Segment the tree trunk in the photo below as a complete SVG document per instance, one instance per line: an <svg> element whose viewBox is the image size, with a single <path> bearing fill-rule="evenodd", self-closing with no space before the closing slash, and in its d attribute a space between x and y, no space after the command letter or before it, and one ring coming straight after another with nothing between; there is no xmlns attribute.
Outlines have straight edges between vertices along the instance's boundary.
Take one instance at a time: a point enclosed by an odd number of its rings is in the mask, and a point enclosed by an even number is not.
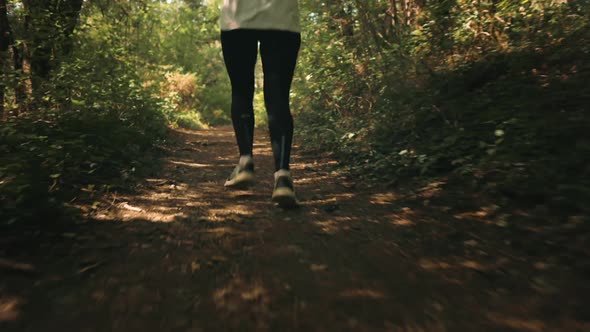
<svg viewBox="0 0 590 332"><path fill-rule="evenodd" d="M389 6L386 10L385 20L384 24L387 35L389 41L398 41L400 33L399 15L396 0L389 0Z"/></svg>
<svg viewBox="0 0 590 332"><path fill-rule="evenodd" d="M377 51L378 54L381 54L381 43L380 38L373 24L370 19L371 9L366 3L361 0L356 0L357 11L357 16L361 24L361 29L364 30L364 35L370 37L372 41L374 48L369 47L367 48L371 53L374 51L373 48ZM370 45L371 41L369 40L365 40L366 45Z"/></svg>
<svg viewBox="0 0 590 332"><path fill-rule="evenodd" d="M400 0L401 7L402 13L402 25L406 26L407 24L406 18L407 8L407 4L406 0Z"/></svg>
<svg viewBox="0 0 590 332"><path fill-rule="evenodd" d="M12 45L12 50L14 73L15 73L14 86L15 102L18 107L15 116L26 109L25 103L27 99L27 89L25 79L24 65L25 59L25 48L23 43L16 44L16 43Z"/></svg>
<svg viewBox="0 0 590 332"><path fill-rule="evenodd" d="M63 28L62 32L63 36L63 41L61 47L61 51L62 55L68 56L72 53L73 49L73 43L72 36L75 29L78 23L80 12L83 4L83 0L65 0L67 1L60 1L59 14L62 20Z"/></svg>
<svg viewBox="0 0 590 332"><path fill-rule="evenodd" d="M13 42L12 32L9 24L7 12L7 0L0 0L0 120L5 120L7 116L4 104L5 100L5 96L6 82L8 82L7 67L8 51L10 46Z"/></svg>
<svg viewBox="0 0 590 332"><path fill-rule="evenodd" d="M397 6L395 0L390 0L390 12L393 16L393 24L396 31L399 25L399 19Z"/></svg>
<svg viewBox="0 0 590 332"><path fill-rule="evenodd" d="M70 55L73 49L72 38L73 31L77 25L80 12L83 4L83 0L59 0L55 1L39 0L23 0L25 12L25 30L27 43L26 47L30 55L31 82L34 100L38 103L45 93L44 83L50 78L50 73L52 69L57 63L62 55Z"/></svg>
<svg viewBox="0 0 590 332"><path fill-rule="evenodd" d="M55 36L52 28L55 24L52 19L50 10L51 2L42 0L23 0L25 16L24 38L28 52L30 68L33 102L37 104L42 98L43 94L43 84L49 77L49 73L51 68L52 40Z"/></svg>

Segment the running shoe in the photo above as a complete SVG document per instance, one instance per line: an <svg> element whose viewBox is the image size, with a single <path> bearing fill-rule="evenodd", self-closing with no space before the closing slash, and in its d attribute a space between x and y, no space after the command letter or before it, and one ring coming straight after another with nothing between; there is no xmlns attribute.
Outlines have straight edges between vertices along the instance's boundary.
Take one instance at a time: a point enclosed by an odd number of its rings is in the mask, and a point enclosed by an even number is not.
<svg viewBox="0 0 590 332"><path fill-rule="evenodd" d="M293 181L289 171L282 169L274 173L275 183L273 192L272 197L273 202L277 203L279 207L286 209L290 209L298 207L299 203L296 198L293 185Z"/></svg>
<svg viewBox="0 0 590 332"><path fill-rule="evenodd" d="M228 188L237 189L246 189L251 186L254 182L254 165L252 157L248 155L249 156L241 156L238 165L234 169L225 183L224 187Z"/></svg>

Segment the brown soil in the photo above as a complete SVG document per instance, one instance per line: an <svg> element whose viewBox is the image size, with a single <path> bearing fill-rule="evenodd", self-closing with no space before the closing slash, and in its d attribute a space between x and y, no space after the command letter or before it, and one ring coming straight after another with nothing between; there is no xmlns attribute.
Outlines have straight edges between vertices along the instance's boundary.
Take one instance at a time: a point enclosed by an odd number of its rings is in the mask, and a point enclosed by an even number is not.
<svg viewBox="0 0 590 332"><path fill-rule="evenodd" d="M264 133L257 133L255 156L258 185L251 191L225 191L222 185L236 160L234 137L230 127L193 132L175 131L176 139L156 177L143 179L133 194L109 194L96 199L102 204L79 204L88 217L60 230L29 228L25 233L29 246L19 245L24 239L8 234L0 237L0 331L439 331L590 331L590 311L584 302L589 294L589 253L576 227L587 221L578 216L564 216L563 228L550 230L551 240L542 227L508 227L515 219L545 214L541 206L530 212L504 212L499 206L479 201L460 189L450 187L444 179L411 189L364 186L338 172L337 163L327 157L294 155L292 168L302 208L283 212L271 203L272 173L270 144Z"/></svg>

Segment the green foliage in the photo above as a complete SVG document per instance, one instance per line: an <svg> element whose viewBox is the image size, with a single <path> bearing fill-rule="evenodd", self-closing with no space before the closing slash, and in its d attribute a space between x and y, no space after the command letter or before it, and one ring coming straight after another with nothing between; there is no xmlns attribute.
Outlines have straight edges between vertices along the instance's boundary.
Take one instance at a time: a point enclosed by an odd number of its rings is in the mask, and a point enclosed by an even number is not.
<svg viewBox="0 0 590 332"><path fill-rule="evenodd" d="M134 59L126 48L122 47L117 33L102 26L104 35L86 26L82 26L75 38L75 48L52 69L51 75L44 83L43 104L18 117L13 117L0 124L0 219L9 223L22 219L39 220L40 216L51 217L61 209L64 200L77 196L82 188L88 191L103 190L118 186L136 172L142 170L154 161L145 162L144 158L150 155L156 143L163 138L166 131L166 120L160 109L160 100L155 97L153 91L143 86Z"/></svg>
<svg viewBox="0 0 590 332"><path fill-rule="evenodd" d="M548 1L502 1L494 3L463 0L428 3L409 2L413 9L406 19L384 24L379 13L392 7L389 1L357 1L343 6L329 3L304 5L304 47L299 64L299 75L294 84L299 136L305 149L331 151L361 175L379 174L379 177L392 179L453 173L461 176L481 177L500 186L513 187L512 183L526 183L542 193L556 192L559 186L580 182L573 171L588 179L587 158L587 145L582 138L589 123L585 116L590 95L587 84L590 34L590 9L587 2L574 0L559 5ZM396 9L401 17L404 8L398 5ZM481 174L497 174L490 178Z"/></svg>
<svg viewBox="0 0 590 332"><path fill-rule="evenodd" d="M196 110L200 107L200 102L196 97L199 89L198 85L198 79L194 73L184 74L177 71L173 72L169 71L163 75L157 71L156 79L163 80L157 83L161 101L160 106L163 113L171 125L189 129L199 129L204 127L200 113ZM155 84L153 81L149 84Z"/></svg>
<svg viewBox="0 0 590 332"><path fill-rule="evenodd" d="M0 185L1 199L0 214L2 220L9 221L13 218L36 217L50 209L58 209L62 200L72 195L72 190L90 186L94 188L116 186L144 165L143 155L152 148L154 141L164 132L163 121L154 122L159 118L155 110L144 109L141 113L137 113L76 107L76 110L59 113L48 112L41 115L8 120L0 128Z"/></svg>
<svg viewBox="0 0 590 332"><path fill-rule="evenodd" d="M11 117L0 125L0 180L1 196L0 215L4 221L26 217L33 218L48 209L58 211L64 200L76 196L83 187L87 191L106 190L123 182L134 173L144 171L152 162L143 160L165 136L167 126L197 129L210 124L229 124L230 89L220 50L218 24L218 7L213 1L204 4L199 1L146 1L139 3L124 1L117 2L66 0L53 3L17 1L9 4L1 22L11 24L14 35L11 53L3 52L3 77L9 78L7 98ZM8 56L13 57L14 69L8 69ZM27 93L31 85L34 93ZM34 24L27 23L30 18Z"/></svg>
<svg viewBox="0 0 590 332"><path fill-rule="evenodd" d="M590 100L588 82L590 47L590 8L587 1L496 1L456 0L429 2L413 1L358 0L302 2L303 44L291 99L299 138L305 149L331 151L360 175L377 174L382 180L449 173L486 180L497 190L514 190L512 184L535 187L538 192L554 191L587 197L587 182L588 172L589 142L583 138L589 124L585 113ZM19 1L9 3L1 24L12 24L11 50L2 52L6 107L12 116L0 125L0 213L5 221L58 205L75 189L114 185L144 168L142 159L164 136L167 125L193 129L230 123L231 90L221 54L217 21L219 13L218 1L85 2L80 13L77 0L47 3L39 2L28 8ZM255 113L258 125L265 125L266 115L261 88L255 94ZM26 25L26 16L40 24Z"/></svg>
<svg viewBox="0 0 590 332"><path fill-rule="evenodd" d="M228 124L230 120L229 116L231 91L220 50L218 21L219 10L212 2L207 5L198 5L194 2L176 1L171 2L149 1L140 6L125 2L107 6L100 2L87 5L86 22L82 27L90 39L104 43L106 47L121 48L125 53L125 59L133 64L142 84L150 87L155 95L162 99L162 108L167 118L173 126L183 123L190 127L200 127L206 124ZM194 88L191 94L175 96L177 92L171 81L181 76L185 78L191 77Z"/></svg>
<svg viewBox="0 0 590 332"><path fill-rule="evenodd" d="M191 126L198 126L199 122L213 125L226 124L230 122L229 114L231 99L231 92L220 49L218 21L219 9L213 4L197 6L176 1L168 3L153 3L143 19L138 19L137 37L133 39L140 60L144 65L144 70L139 69L146 80L165 81L170 71L161 71L161 66L169 66L173 68L172 72L178 72L187 75L194 75L196 88L189 107L180 107L180 111L185 111L190 108L192 113L197 111L200 115L173 115L169 117L173 123L177 123L175 119L181 117L185 121L191 118ZM161 95L167 95L167 91L163 90ZM160 67L152 66L159 63Z"/></svg>
<svg viewBox="0 0 590 332"><path fill-rule="evenodd" d="M264 127L268 125L268 117L265 106L264 98L264 94L262 89L257 89L254 96L254 107L255 125L260 128Z"/></svg>

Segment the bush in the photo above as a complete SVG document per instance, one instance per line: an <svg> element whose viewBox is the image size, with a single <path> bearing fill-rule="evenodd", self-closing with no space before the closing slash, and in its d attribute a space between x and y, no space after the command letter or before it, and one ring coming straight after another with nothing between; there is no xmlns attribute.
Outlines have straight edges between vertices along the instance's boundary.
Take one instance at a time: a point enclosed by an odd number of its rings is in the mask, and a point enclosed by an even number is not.
<svg viewBox="0 0 590 332"><path fill-rule="evenodd" d="M43 215L48 216L47 211L59 211L64 200L76 194L81 187L97 190L101 187L117 186L134 173L144 169L144 160L157 142L165 137L166 121L159 109L158 100L152 97L152 93L144 89L132 65L124 60L124 54L105 48L96 53L94 45L85 45L53 72L53 78L46 84L50 88L46 98L46 107L33 110L17 118L12 118L0 125L0 220L11 222L20 219L35 219Z"/></svg>
<svg viewBox="0 0 590 332"><path fill-rule="evenodd" d="M169 123L174 127L179 127L187 129L200 129L206 127L198 110L201 103L197 97L198 91L198 79L195 73L188 73L184 74L178 71L168 71L160 76L164 78L158 83L159 88L158 95L160 99L160 106Z"/></svg>
<svg viewBox="0 0 590 332"><path fill-rule="evenodd" d="M420 8L409 24L388 35L386 31L375 31L383 23L364 21L388 4L380 1L374 8L357 8L342 15L342 7L334 5L335 19L329 6L306 5L315 13L303 16L310 20L304 27L314 27L303 32L306 43L302 49L298 73L294 86L298 136L304 149L329 151L364 175L377 173L381 177L404 178L452 173L471 176L495 172L510 175L493 181L525 181L544 192L555 191L557 187L578 182L575 172L586 175L589 170L583 166L587 159L572 156L587 156L587 143L580 143L589 122L584 115L590 100L587 82L590 35L590 9L585 1L573 1L560 5L547 2L502 1L492 10L491 5L472 1L432 3ZM354 33L346 34L342 28L347 19L356 23Z"/></svg>

